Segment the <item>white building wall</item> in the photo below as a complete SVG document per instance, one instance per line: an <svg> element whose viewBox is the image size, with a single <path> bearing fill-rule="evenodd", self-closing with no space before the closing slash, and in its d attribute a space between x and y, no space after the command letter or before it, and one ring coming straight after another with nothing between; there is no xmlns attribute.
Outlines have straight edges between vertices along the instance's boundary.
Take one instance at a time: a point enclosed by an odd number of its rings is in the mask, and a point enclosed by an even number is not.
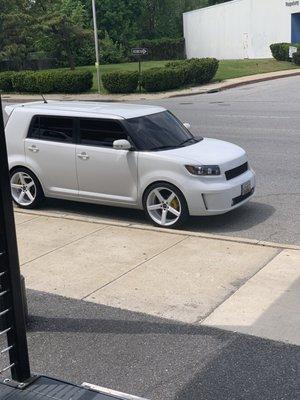
<svg viewBox="0 0 300 400"><path fill-rule="evenodd" d="M187 57L215 57L219 59L267 58L271 58L271 53L269 48L270 44L278 42L291 42L291 14L300 12L300 1L276 0L235 0L230 2L217 5L189 12L183 15Z"/></svg>

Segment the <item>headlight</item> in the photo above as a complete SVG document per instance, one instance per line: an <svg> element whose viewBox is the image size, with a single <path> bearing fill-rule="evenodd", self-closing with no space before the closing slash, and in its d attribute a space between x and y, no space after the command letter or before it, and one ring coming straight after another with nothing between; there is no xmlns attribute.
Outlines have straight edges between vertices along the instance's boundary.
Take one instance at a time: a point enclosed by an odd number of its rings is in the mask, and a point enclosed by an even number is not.
<svg viewBox="0 0 300 400"><path fill-rule="evenodd" d="M190 173L194 175L207 176L214 176L219 175L221 174L219 166L215 165L185 165L185 167Z"/></svg>

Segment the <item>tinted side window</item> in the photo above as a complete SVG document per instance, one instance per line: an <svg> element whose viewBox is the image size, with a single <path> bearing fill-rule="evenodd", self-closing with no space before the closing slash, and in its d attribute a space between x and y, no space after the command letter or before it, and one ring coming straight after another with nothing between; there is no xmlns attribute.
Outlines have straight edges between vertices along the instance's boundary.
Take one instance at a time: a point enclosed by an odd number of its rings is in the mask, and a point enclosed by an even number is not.
<svg viewBox="0 0 300 400"><path fill-rule="evenodd" d="M35 138L42 140L62 142L72 142L73 138L73 118L66 118L47 116L39 116L34 119L29 136Z"/></svg>
<svg viewBox="0 0 300 400"><path fill-rule="evenodd" d="M122 126L117 122L113 120L82 119L80 119L80 143L82 144L96 146L105 146L112 147L113 141L121 139L127 139L127 135Z"/></svg>

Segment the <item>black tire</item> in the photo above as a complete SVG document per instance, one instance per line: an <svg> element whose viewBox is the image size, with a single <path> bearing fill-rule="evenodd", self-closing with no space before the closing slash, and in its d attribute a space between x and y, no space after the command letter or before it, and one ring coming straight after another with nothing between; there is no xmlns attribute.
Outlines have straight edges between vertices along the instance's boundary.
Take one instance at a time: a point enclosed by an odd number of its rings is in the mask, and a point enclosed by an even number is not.
<svg viewBox="0 0 300 400"><path fill-rule="evenodd" d="M156 182L147 188L144 194L143 199L143 207L148 219L152 222L153 225L162 228L175 229L183 226L187 221L189 217L189 212L186 200L184 196L180 190L175 186L171 184L164 182ZM172 223L164 225L165 224L160 223L156 220L157 218L154 219L149 212L148 207L149 204L148 201L151 202L149 196L153 196L153 191L156 189L162 190L162 194L167 193L173 192L177 197L176 201L178 206L175 211L180 212L180 216ZM158 219L162 213L163 208L156 211ZM167 209L167 215L174 216ZM179 206L177 201L177 200L179 200ZM173 200L170 204L172 205Z"/></svg>
<svg viewBox="0 0 300 400"><path fill-rule="evenodd" d="M11 186L12 184L12 180L15 175L19 173L23 173L27 175L34 183L34 189L35 187L34 195L34 199L32 202L28 202L28 204L22 204L17 201L16 197L12 192L12 197L14 202L19 208L28 209L34 209L39 207L45 198L43 190L38 178L35 176L36 175L26 168L22 167L19 167L14 169L10 172ZM13 190L12 185L11 188Z"/></svg>

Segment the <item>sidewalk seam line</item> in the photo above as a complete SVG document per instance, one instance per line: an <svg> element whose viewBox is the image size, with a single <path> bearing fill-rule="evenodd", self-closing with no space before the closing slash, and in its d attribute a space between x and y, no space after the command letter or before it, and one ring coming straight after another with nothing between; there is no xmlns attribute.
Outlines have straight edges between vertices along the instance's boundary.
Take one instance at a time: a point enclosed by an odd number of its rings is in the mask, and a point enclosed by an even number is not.
<svg viewBox="0 0 300 400"><path fill-rule="evenodd" d="M154 259L162 254L163 254L170 249L181 243L189 238L188 236L187 236L174 243L158 253L157 253L150 257L146 260L144 260L136 265L131 269L125 272L111 281L94 290L90 293L81 298L81 300L84 300L96 292L101 290L106 287L127 275L141 266Z"/></svg>
<svg viewBox="0 0 300 400"><path fill-rule="evenodd" d="M40 218L40 216L36 215L34 216L33 215L35 214L29 214L31 215L33 216L33 217L34 218L30 218L30 219L19 223L15 222L16 229L18 226L19 226L27 223Z"/></svg>
<svg viewBox="0 0 300 400"><path fill-rule="evenodd" d="M264 263L259 270L258 270L252 275L238 288L234 292L229 294L224 298L222 302L215 307L212 311L203 318L197 320L192 324L199 324L200 322L200 325L204 324L205 320L210 317L211 314L220 307L228 300L240 290L246 284L260 272L266 267L278 256L285 250L283 249L277 249L279 250L275 254L271 256L269 260Z"/></svg>
<svg viewBox="0 0 300 400"><path fill-rule="evenodd" d="M64 245L57 247L37 257L25 262L25 263L20 264L21 267L25 266L30 263L35 261L56 251L68 246L69 245L73 244L82 239L84 239L93 234L103 230L107 228L110 228L110 226L104 226L79 238L73 240L64 244Z"/></svg>

